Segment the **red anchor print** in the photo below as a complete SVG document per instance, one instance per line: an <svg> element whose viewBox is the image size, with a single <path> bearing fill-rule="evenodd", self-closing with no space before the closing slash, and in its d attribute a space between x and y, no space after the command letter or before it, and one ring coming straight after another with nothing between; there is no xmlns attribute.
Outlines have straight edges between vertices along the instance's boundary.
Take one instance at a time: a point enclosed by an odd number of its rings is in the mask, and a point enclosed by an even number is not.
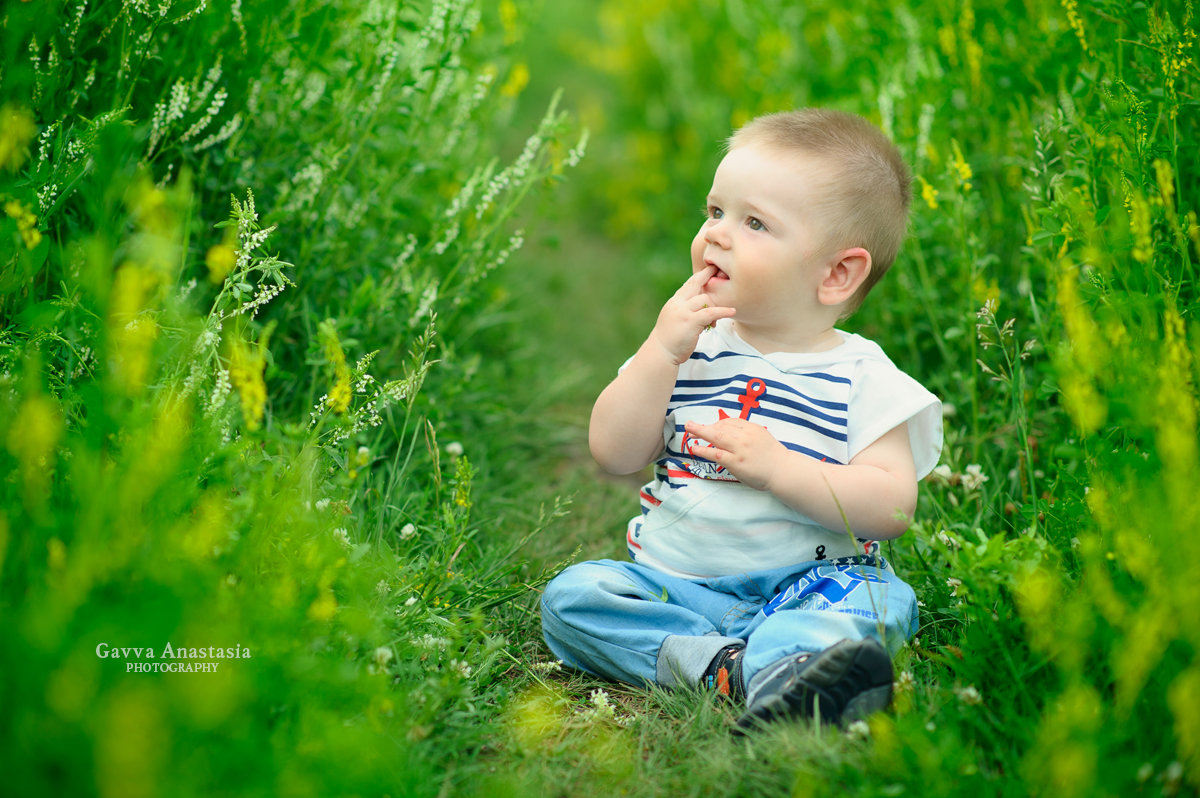
<svg viewBox="0 0 1200 798"><path fill-rule="evenodd" d="M737 398L742 407L739 417L744 420L748 418L753 409L759 407L758 398L766 393L766 386L763 380L756 378L747 381L745 393ZM723 409L718 409L719 418L723 420L730 417Z"/></svg>
<svg viewBox="0 0 1200 798"><path fill-rule="evenodd" d="M766 386L764 380L753 378L747 381L744 393L736 398L743 407L738 417L743 420L748 419L754 409L760 406L758 399L766 393ZM682 443L683 450L691 454L695 455L694 449L697 445L696 438L689 433L685 433ZM718 409L719 420L723 420L731 417L722 409ZM724 471L723 467L718 467L717 471ZM709 447L713 444L704 444Z"/></svg>

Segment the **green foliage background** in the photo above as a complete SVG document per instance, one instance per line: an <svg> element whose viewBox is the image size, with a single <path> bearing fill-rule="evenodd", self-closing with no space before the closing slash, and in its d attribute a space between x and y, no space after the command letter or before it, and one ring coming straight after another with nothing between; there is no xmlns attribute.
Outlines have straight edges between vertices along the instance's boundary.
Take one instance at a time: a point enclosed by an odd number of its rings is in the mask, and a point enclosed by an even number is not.
<svg viewBox="0 0 1200 798"><path fill-rule="evenodd" d="M1194 11L1190 2L765 2L431 3L165 2L6 3L0 33L0 427L0 747L7 785L17 794L555 794L1174 795L1200 790L1200 575L1185 547L1197 525L1198 114ZM535 588L571 556L618 555L631 489L595 478L584 448L587 407L687 272L686 252L723 138L752 115L811 103L863 113L895 138L917 176L912 232L896 266L847 326L870 336L949 405L943 467L924 485L918 518L890 555L922 598L922 633L899 657L896 706L852 733L787 726L736 744L724 734L734 710L699 694L628 690L556 671L539 639ZM249 647L212 674L127 674L127 660L97 657L97 645L161 647Z"/></svg>

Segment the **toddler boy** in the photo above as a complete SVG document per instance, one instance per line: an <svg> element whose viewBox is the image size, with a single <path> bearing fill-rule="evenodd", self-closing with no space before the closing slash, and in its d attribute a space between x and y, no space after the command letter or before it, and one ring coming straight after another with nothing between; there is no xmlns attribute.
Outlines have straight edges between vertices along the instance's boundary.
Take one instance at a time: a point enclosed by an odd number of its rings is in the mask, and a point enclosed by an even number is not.
<svg viewBox="0 0 1200 798"><path fill-rule="evenodd" d="M692 275L663 307L647 339L598 398L591 417L589 444L595 460L609 472L628 475L654 462L654 478L641 489L641 513L627 527L628 563L608 560L571 565L547 585L542 601L543 631L550 649L569 666L633 684L702 685L747 702L739 729L776 716L803 716L844 723L888 706L892 691L892 653L917 630L916 596L880 555L878 541L903 535L915 510L918 480L937 465L942 439L939 399L898 369L874 342L836 328L891 266L903 237L911 194L909 173L894 145L866 119L832 110L807 109L758 117L735 133L715 174L704 221L691 246Z"/></svg>

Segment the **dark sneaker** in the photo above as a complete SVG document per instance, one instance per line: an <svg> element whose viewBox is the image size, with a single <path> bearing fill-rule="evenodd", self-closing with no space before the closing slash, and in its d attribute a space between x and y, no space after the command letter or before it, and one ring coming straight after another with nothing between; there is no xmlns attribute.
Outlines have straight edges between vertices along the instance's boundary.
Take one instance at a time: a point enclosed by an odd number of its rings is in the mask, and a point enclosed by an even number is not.
<svg viewBox="0 0 1200 798"><path fill-rule="evenodd" d="M843 640L817 654L804 654L784 659L756 674L749 691L747 711L738 719L736 731L740 733L766 720L793 717L813 718L825 723L846 724L883 709L891 702L893 671L890 657L881 644L872 637L856 640Z"/></svg>
<svg viewBox="0 0 1200 798"><path fill-rule="evenodd" d="M709 665L701 681L701 687L708 689L712 689L729 698L740 701L745 695L742 674L742 656L745 649L745 645L730 645L720 650Z"/></svg>

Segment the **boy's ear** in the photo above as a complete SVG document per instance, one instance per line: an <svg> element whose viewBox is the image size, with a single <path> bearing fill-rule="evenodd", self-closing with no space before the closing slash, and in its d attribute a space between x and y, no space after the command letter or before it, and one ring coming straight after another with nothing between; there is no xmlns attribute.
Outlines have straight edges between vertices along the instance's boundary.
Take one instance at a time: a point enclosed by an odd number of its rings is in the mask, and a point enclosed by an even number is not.
<svg viewBox="0 0 1200 798"><path fill-rule="evenodd" d="M857 292L870 273L872 262L870 253L862 247L856 247L837 252L819 287L818 297L822 304L829 306L839 305L851 299Z"/></svg>

